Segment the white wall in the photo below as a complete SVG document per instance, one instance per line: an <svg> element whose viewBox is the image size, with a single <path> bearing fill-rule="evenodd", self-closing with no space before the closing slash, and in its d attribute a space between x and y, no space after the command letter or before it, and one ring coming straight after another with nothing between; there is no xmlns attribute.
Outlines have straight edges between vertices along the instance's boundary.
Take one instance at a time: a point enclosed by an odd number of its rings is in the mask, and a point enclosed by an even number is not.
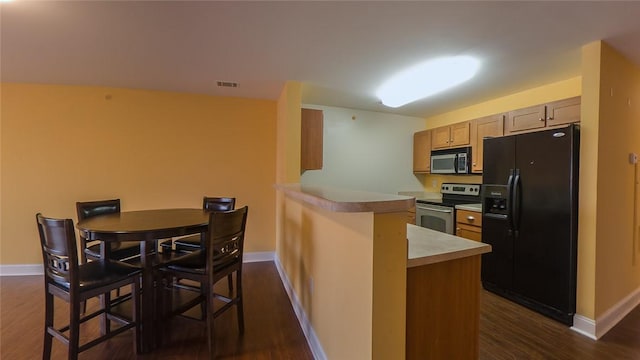
<svg viewBox="0 0 640 360"><path fill-rule="evenodd" d="M426 129L426 120L419 118L343 108L304 104L304 108L321 109L324 113L324 123L323 170L308 170L303 173L300 180L301 184L330 186L350 189L394 194L400 191L423 191L423 186L419 178L412 173L413 133Z"/></svg>

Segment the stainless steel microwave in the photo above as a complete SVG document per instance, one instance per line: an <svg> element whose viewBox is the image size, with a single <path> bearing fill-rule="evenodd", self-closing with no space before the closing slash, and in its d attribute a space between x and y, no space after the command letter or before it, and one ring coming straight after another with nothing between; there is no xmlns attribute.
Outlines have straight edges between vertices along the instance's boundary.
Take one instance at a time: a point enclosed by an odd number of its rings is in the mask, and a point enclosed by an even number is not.
<svg viewBox="0 0 640 360"><path fill-rule="evenodd" d="M470 164L471 160L471 147L460 148L441 150L436 150L431 152L431 167L430 172L436 174L469 174L471 170Z"/></svg>

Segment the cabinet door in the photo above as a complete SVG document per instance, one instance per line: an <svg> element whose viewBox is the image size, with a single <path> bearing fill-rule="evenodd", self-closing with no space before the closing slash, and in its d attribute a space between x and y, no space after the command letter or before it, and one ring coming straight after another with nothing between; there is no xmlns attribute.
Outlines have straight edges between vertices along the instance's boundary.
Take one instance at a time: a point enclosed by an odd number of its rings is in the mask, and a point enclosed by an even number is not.
<svg viewBox="0 0 640 360"><path fill-rule="evenodd" d="M546 123L548 127L563 125L580 121L581 112L580 111L581 97L575 97L557 101L547 104L546 114L547 113Z"/></svg>
<svg viewBox="0 0 640 360"><path fill-rule="evenodd" d="M461 123L457 123L450 126L450 147L464 146L468 146L470 143L470 121L466 121Z"/></svg>
<svg viewBox="0 0 640 360"><path fill-rule="evenodd" d="M473 120L471 127L471 132L472 136L471 140L472 152L472 172L477 173L482 173L483 169L483 160L484 148L483 139L487 137L500 137L504 135L504 114L497 114Z"/></svg>
<svg viewBox="0 0 640 360"><path fill-rule="evenodd" d="M432 149L439 149L448 148L450 145L450 126L436 128L431 130L432 136Z"/></svg>
<svg viewBox="0 0 640 360"><path fill-rule="evenodd" d="M413 171L416 173L428 173L430 170L430 163L431 141L431 130L426 130L420 132L414 133L413 154Z"/></svg>
<svg viewBox="0 0 640 360"><path fill-rule="evenodd" d="M322 169L323 161L323 114L322 110L308 109L301 109L301 171Z"/></svg>
<svg viewBox="0 0 640 360"><path fill-rule="evenodd" d="M525 132L546 127L545 110L545 105L537 105L531 107L510 111L508 114L504 129L505 134L508 134L521 132Z"/></svg>
<svg viewBox="0 0 640 360"><path fill-rule="evenodd" d="M481 238L482 238L480 230L473 227L462 225L458 225L456 231L456 236L462 237L471 240L481 242Z"/></svg>

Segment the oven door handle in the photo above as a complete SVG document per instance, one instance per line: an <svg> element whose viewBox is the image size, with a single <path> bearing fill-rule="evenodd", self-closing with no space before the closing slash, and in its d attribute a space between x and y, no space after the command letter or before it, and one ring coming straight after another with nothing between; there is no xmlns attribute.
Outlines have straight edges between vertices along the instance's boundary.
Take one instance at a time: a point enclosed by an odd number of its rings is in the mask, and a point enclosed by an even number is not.
<svg viewBox="0 0 640 360"><path fill-rule="evenodd" d="M451 213L454 211L452 210L445 210L430 208L426 207L422 207L418 206L417 209L431 211L439 212L444 213Z"/></svg>

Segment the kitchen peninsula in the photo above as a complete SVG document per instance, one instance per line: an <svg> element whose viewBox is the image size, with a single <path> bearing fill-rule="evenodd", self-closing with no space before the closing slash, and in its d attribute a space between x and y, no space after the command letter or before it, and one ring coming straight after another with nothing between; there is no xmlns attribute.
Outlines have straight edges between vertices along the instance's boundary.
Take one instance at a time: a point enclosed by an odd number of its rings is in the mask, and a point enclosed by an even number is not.
<svg viewBox="0 0 640 360"><path fill-rule="evenodd" d="M480 254L491 250L487 245L436 232L406 224L406 212L415 204L413 197L292 184L280 185L275 186L278 191L278 222L277 249L279 265L292 292L292 300L302 308L303 328L312 343L316 341L322 356L327 358L372 359L391 359L408 358L415 351L424 351L419 347L412 346L411 339L435 336L432 343L438 342L451 331L437 323L435 327L430 323L439 319L425 318L417 323L408 317L425 316L439 311L439 305L447 312L448 304L461 304L457 296L465 296L463 309L456 309L453 314L440 314L469 318L456 322L461 329L478 324L480 280L479 274ZM413 313L417 301L434 311ZM477 350L477 328L474 338L469 338L470 348ZM434 284L443 284L442 288L435 289L429 284L415 284L424 281L431 282L435 278ZM455 269L451 275L439 273L445 266ZM446 332L433 334L432 329ZM459 347L460 337L454 334ZM441 297L450 295L456 296L451 299Z"/></svg>

